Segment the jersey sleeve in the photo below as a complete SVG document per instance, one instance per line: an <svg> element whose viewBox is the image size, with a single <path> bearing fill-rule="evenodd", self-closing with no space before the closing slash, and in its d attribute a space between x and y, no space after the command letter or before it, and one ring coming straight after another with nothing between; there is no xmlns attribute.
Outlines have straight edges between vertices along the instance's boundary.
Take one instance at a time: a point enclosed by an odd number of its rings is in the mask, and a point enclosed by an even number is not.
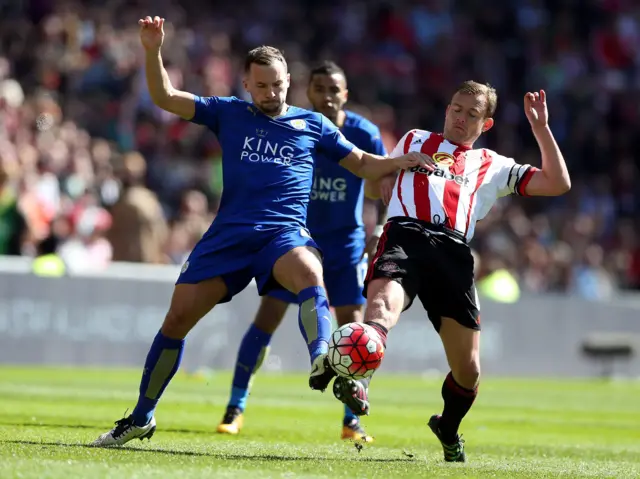
<svg viewBox="0 0 640 479"><path fill-rule="evenodd" d="M229 97L220 97L214 96L206 97L194 96L195 106L195 112L194 116L190 121L197 124L206 126L215 132L217 132L221 117L228 109L232 102L233 98Z"/></svg>
<svg viewBox="0 0 640 479"><path fill-rule="evenodd" d="M321 118L321 135L317 147L330 159L337 163L351 153L355 147L355 145L346 139L340 130L329 120L323 116Z"/></svg>
<svg viewBox="0 0 640 479"><path fill-rule="evenodd" d="M498 193L498 198L512 194L522 196L526 196L526 187L533 175L539 169L527 164L517 164L513 158L506 157L492 153L496 165L495 172L493 179L497 187Z"/></svg>
<svg viewBox="0 0 640 479"><path fill-rule="evenodd" d="M411 130L406 133L403 136L398 142L394 148L389 156L392 158L396 158L405 155L405 146L408 141L410 142L415 130Z"/></svg>
<svg viewBox="0 0 640 479"><path fill-rule="evenodd" d="M410 144L414 134L415 134L415 130L410 130L404 134L400 139L389 155L390 158L399 158L397 157L407 154L404 152L408 142Z"/></svg>

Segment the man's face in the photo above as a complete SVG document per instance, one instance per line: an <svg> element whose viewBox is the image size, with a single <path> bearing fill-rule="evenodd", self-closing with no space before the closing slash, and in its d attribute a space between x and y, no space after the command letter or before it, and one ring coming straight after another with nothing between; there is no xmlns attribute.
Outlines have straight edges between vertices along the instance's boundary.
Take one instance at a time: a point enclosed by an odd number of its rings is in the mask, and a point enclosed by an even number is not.
<svg viewBox="0 0 640 479"><path fill-rule="evenodd" d="M456 93L447 108L445 118L444 134L445 138L457 144L468 146L472 146L482 133L488 130L492 127L494 122L492 118L486 118L487 104L487 100L485 95L481 94L476 95L464 93Z"/></svg>
<svg viewBox="0 0 640 479"><path fill-rule="evenodd" d="M335 73L331 75L317 74L312 77L307 92L308 98L314 109L335 122L339 111L341 111L347 101L348 95L348 91L346 85L346 81L343 75L339 73Z"/></svg>
<svg viewBox="0 0 640 479"><path fill-rule="evenodd" d="M287 72L285 65L281 62L277 61L270 65L265 65L251 64L250 69L245 76L243 83L245 88L251 96L254 104L264 113L271 116L280 114L285 103L290 82L290 76Z"/></svg>

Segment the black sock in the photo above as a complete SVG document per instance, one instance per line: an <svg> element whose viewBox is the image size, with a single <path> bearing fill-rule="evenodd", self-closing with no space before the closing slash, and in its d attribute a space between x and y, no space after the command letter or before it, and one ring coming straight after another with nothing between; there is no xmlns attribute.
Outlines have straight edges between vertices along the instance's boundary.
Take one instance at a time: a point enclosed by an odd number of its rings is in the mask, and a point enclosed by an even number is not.
<svg viewBox="0 0 640 479"><path fill-rule="evenodd" d="M477 387L472 390L461 387L455 380L450 371L443 383L442 390L442 397L444 401L444 409L439 424L439 430L445 443L452 443L456 440L459 428L462 420L470 409L477 395Z"/></svg>
<svg viewBox="0 0 640 479"><path fill-rule="evenodd" d="M384 347L386 348L386 342L388 331L385 327L373 321L368 321L364 323L368 325L369 325L377 331L382 341Z"/></svg>

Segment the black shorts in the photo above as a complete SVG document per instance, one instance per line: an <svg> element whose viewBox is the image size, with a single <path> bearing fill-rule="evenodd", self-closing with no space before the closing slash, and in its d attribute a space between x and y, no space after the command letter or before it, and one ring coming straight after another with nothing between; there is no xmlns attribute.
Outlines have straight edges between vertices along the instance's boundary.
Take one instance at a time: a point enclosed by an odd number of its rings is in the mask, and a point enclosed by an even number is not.
<svg viewBox="0 0 640 479"><path fill-rule="evenodd" d="M381 236L375 256L369 267L365 281L364 294L366 298L368 283L377 278L390 278L402 285L410 301L405 310L409 308L417 295L435 328L439 332L442 317L450 317L465 327L475 330L480 330L479 305L474 280L474 261L470 249L466 243L453 239L452 235L434 225L410 218L396 217L389 219Z"/></svg>

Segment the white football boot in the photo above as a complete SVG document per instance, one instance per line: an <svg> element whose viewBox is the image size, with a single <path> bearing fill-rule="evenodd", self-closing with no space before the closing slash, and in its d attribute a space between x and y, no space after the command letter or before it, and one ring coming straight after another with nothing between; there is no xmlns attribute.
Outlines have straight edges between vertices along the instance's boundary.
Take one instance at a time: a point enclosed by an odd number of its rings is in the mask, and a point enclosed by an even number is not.
<svg viewBox="0 0 640 479"><path fill-rule="evenodd" d="M156 429L156 422L154 417L146 426L136 426L131 415L115 422L115 427L111 430L99 436L96 440L91 443L92 446L100 447L117 446L121 446L136 438L142 441L144 439L151 439Z"/></svg>
<svg viewBox="0 0 640 479"><path fill-rule="evenodd" d="M317 356L312 364L309 382L310 389L319 390L323 392L328 386L331 381L337 374L330 366L327 353Z"/></svg>

